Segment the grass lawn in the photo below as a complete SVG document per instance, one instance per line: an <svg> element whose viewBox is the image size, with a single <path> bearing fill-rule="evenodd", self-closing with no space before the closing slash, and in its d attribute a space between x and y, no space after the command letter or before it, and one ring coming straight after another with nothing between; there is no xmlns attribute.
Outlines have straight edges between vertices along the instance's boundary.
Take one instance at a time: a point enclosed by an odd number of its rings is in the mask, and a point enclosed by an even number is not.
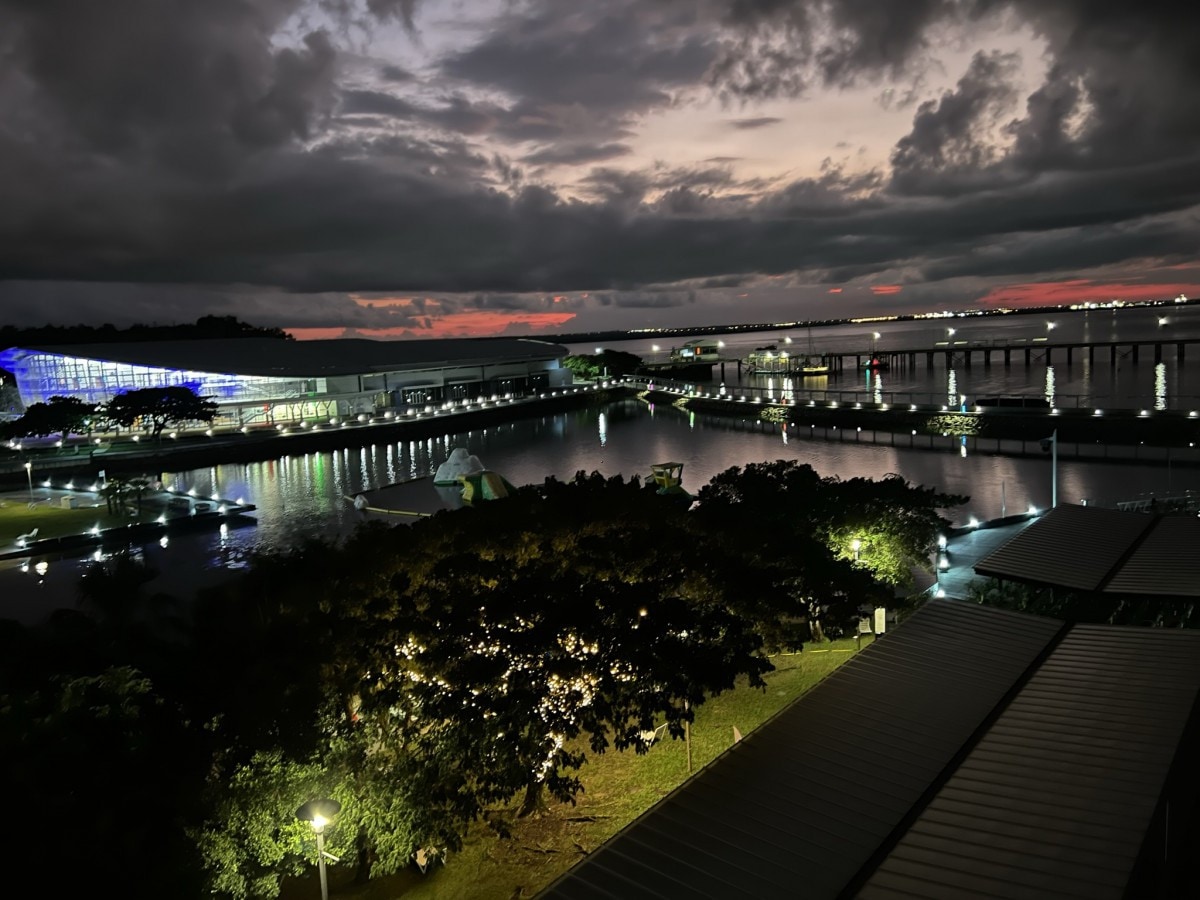
<svg viewBox="0 0 1200 900"><path fill-rule="evenodd" d="M98 508L65 509L51 505L55 500L38 502L31 510L25 498L6 495L0 508L0 551L12 549L17 536L38 528L38 539L58 537L85 532L97 524L102 528L117 527L131 521L123 517L110 515L102 499Z"/></svg>
<svg viewBox="0 0 1200 900"><path fill-rule="evenodd" d="M39 501L31 510L25 493L0 495L0 553L16 549L16 538L38 527L38 540L83 533L88 531L98 524L101 529L115 528L142 521L153 521L163 513L163 504L151 498L145 498L141 517L109 514L106 502L97 495L84 493L75 495L81 504L99 503L97 506L83 506L72 510L59 507L60 494L56 492L49 500L44 500L45 492L39 491L35 496Z"/></svg>
<svg viewBox="0 0 1200 900"><path fill-rule="evenodd" d="M363 900L387 900L402 896L408 900L506 900L530 897L688 778L684 741L667 737L644 754L610 752L590 758L580 774L586 789L575 806L553 805L547 814L518 822L511 839L501 840L484 827L473 827L460 853L451 853L447 862L422 875L413 867L392 877L376 879L364 886L353 885L353 859L330 869L331 893ZM732 745L734 726L745 736L852 656L856 642L849 640L820 645L799 654L773 657L776 670L766 675L766 691L742 686L711 699L697 710L692 732L693 773ZM284 898L313 896L315 877L285 884Z"/></svg>

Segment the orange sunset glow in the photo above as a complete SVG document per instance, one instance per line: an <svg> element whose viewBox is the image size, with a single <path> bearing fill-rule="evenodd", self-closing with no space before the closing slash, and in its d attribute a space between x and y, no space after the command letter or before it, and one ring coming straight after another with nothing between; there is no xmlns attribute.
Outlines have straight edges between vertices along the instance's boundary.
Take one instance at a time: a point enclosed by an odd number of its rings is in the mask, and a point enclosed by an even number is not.
<svg viewBox="0 0 1200 900"><path fill-rule="evenodd" d="M425 325L421 327L403 327L376 329L355 329L353 335L375 339L491 337L505 335L530 335L540 332L552 332L575 317L575 313L502 312L477 310L438 316L424 316ZM347 336L347 328L292 328L287 331L298 340L338 339Z"/></svg>
<svg viewBox="0 0 1200 900"><path fill-rule="evenodd" d="M1104 302L1115 299L1134 300L1147 300L1172 298L1182 293L1190 296L1200 291L1200 283L1141 283L1099 282L1086 279L1074 279L1067 281L1010 285L994 288L978 300L979 305L989 307L1031 307L1061 305L1093 301Z"/></svg>

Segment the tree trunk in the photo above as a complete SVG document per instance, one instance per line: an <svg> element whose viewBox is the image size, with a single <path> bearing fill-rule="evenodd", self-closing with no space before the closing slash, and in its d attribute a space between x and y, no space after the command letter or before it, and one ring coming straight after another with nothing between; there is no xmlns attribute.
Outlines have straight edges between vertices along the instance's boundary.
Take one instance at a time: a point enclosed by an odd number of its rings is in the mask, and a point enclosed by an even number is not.
<svg viewBox="0 0 1200 900"><path fill-rule="evenodd" d="M526 787L525 796L518 814L519 819L541 811L546 808L543 797L544 782L540 781L530 781Z"/></svg>
<svg viewBox="0 0 1200 900"><path fill-rule="evenodd" d="M826 640L821 622L819 608L814 604L809 607L808 619L810 631L810 638L815 643L820 643Z"/></svg>

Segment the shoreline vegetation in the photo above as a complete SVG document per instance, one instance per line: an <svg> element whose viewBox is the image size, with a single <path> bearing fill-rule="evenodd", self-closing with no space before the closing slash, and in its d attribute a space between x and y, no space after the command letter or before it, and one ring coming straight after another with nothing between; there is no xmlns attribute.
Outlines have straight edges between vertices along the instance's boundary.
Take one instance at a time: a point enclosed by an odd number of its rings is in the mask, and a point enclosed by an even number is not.
<svg viewBox="0 0 1200 900"><path fill-rule="evenodd" d="M688 505L637 479L588 475L521 488L504 500L439 514L404 528L366 525L339 543L318 540L256 557L240 578L186 600L154 592L145 564L121 553L95 563L81 579L80 610L60 610L44 626L3 625L0 729L7 760L5 792L37 833L66 826L75 866L52 876L61 893L115 878L134 896L297 897L313 887L312 833L296 816L298 806L320 796L337 800L342 812L326 833L337 893L364 897L529 897L687 778L689 747L693 773L847 659L869 610L904 611L915 568L928 565L928 549L949 524L939 511L965 501L891 476L878 480L821 478L811 467L782 460L731 468L713 478ZM32 847L24 864L42 872L61 851L48 841ZM79 829L120 836L116 841L76 840Z"/></svg>

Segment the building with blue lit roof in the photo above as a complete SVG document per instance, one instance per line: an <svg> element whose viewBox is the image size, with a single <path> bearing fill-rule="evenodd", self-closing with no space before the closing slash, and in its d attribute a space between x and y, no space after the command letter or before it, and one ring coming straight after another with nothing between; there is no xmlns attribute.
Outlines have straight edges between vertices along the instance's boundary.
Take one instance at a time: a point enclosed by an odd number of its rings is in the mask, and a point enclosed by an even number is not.
<svg viewBox="0 0 1200 900"><path fill-rule="evenodd" d="M242 425L289 422L415 408L483 398L524 395L569 385L572 373L560 365L568 350L560 345L531 339L457 339L426 341L378 341L358 339L295 342L268 338L223 339L14 347L0 352L0 367L13 372L22 401L26 406L58 396L76 397L98 405L127 390L184 385L219 403L218 422Z"/></svg>

